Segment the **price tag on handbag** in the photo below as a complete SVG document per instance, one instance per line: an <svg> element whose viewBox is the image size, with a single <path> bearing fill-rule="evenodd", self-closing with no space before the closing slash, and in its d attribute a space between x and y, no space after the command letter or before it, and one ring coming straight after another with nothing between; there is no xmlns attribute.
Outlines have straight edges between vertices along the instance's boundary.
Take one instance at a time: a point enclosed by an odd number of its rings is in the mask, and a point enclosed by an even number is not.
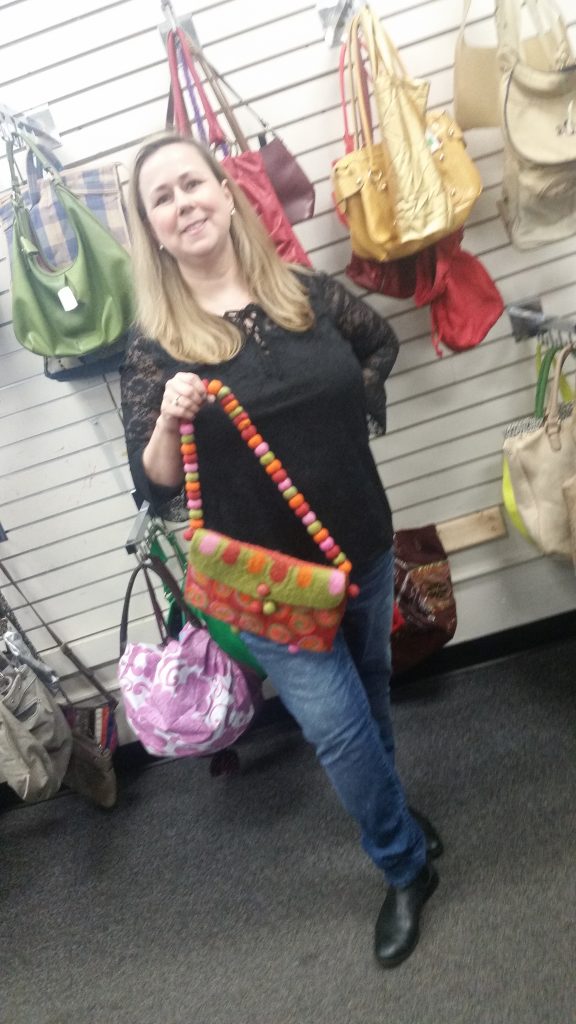
<svg viewBox="0 0 576 1024"><path fill-rule="evenodd" d="M78 302L72 290L69 286L65 286L58 290L58 297L64 310L67 311L72 311L78 307Z"/></svg>

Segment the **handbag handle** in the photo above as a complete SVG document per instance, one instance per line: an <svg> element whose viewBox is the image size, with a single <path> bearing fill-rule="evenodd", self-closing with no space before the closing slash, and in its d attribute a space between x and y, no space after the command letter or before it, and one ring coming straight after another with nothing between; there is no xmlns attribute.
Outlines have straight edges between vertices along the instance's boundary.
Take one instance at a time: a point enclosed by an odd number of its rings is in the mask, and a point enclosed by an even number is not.
<svg viewBox="0 0 576 1024"><path fill-rule="evenodd" d="M555 371L545 416L545 430L551 446L553 450L559 450L561 446L560 437L559 394L563 365L569 355L576 351L575 346L571 344L566 346L561 350L555 367Z"/></svg>
<svg viewBox="0 0 576 1024"><path fill-rule="evenodd" d="M188 90L192 104L197 131L200 138L204 143L208 143L203 121L195 94L192 80L187 66L182 55L180 46L181 61L178 60L178 48L179 40L171 30L167 37L167 52L171 83L166 120L168 127L173 123L179 133L188 137L191 133L182 89L179 76L179 62L183 66Z"/></svg>
<svg viewBox="0 0 576 1024"><path fill-rule="evenodd" d="M214 396L270 478L303 526L330 563L347 574L351 573L352 565L346 555L336 543L284 469L279 459L264 440L231 390L218 379L204 382L208 395ZM196 530L204 527L204 522L194 423L181 423L181 451L184 469L186 495L190 526L184 533L185 540L190 540Z"/></svg>
<svg viewBox="0 0 576 1024"><path fill-rule="evenodd" d="M364 105L368 118L370 133L367 141L369 145L373 140L373 133L368 86L368 77L361 53L358 55L360 60L359 68L360 76L354 76L354 68L355 54L352 42L353 25L351 21L348 42L341 45L339 60L339 83L344 126L344 135L343 139L346 154L353 152L355 148L359 148L359 136L356 105L356 80L358 79L362 90ZM354 136L350 131L348 116L345 84L347 63L348 65L352 108L354 123Z"/></svg>
<svg viewBox="0 0 576 1024"><path fill-rule="evenodd" d="M124 654L127 643L128 620L130 603L134 584L140 572L144 572L149 593L151 598L154 614L159 627L162 643L165 643L168 638L164 625L161 611L148 573L152 572L157 575L174 600L187 622L194 626L203 628L200 621L183 598L178 585L173 575L160 559L153 555L149 557L138 564L131 573L125 594L121 618L119 639L120 657Z"/></svg>
<svg viewBox="0 0 576 1024"><path fill-rule="evenodd" d="M221 85L221 77L211 64L207 61L201 49L195 46L187 35L183 32L184 37L188 45L191 57L196 60L203 72L213 92L239 148L240 152L248 152L250 148L248 141L225 95Z"/></svg>

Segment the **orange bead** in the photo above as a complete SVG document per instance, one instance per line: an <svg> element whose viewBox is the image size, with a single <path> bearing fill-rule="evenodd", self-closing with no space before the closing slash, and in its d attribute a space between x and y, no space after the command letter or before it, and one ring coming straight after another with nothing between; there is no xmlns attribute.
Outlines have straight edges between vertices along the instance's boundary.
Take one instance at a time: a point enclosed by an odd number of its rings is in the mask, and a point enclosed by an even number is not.
<svg viewBox="0 0 576 1024"><path fill-rule="evenodd" d="M329 532L324 526L320 531L313 536L314 541L318 544L322 542L329 537Z"/></svg>
<svg viewBox="0 0 576 1024"><path fill-rule="evenodd" d="M249 558L246 567L251 574L256 574L262 571L265 567L269 555L265 552L259 552L255 551Z"/></svg>
<svg viewBox="0 0 576 1024"><path fill-rule="evenodd" d="M208 394L216 395L223 385L221 381L217 380L211 380L208 384L206 388Z"/></svg>
<svg viewBox="0 0 576 1024"><path fill-rule="evenodd" d="M309 586L313 580L314 570L312 567L305 566L298 569L296 575L297 586L301 588L305 588Z"/></svg>
<svg viewBox="0 0 576 1024"><path fill-rule="evenodd" d="M262 436L258 433L257 433L248 439L248 446L252 449L256 448L259 444L263 442Z"/></svg>
<svg viewBox="0 0 576 1024"><path fill-rule="evenodd" d="M183 455L191 455L196 454L197 450L196 446L192 444L182 444L180 450Z"/></svg>
<svg viewBox="0 0 576 1024"><path fill-rule="evenodd" d="M294 509L300 506L304 501L304 496L300 493L298 493L290 499L288 503L290 507Z"/></svg>
<svg viewBox="0 0 576 1024"><path fill-rule="evenodd" d="M338 567L341 571L347 574L351 573L352 567L352 563L348 559L341 563Z"/></svg>
<svg viewBox="0 0 576 1024"><path fill-rule="evenodd" d="M265 467L267 474L271 476L275 473L282 468L280 460L275 459Z"/></svg>

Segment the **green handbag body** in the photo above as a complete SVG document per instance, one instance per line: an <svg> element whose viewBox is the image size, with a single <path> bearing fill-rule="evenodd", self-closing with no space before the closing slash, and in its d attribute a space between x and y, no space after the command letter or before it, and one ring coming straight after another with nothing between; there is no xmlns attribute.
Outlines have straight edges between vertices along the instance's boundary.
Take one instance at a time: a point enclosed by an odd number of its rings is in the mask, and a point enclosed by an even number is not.
<svg viewBox="0 0 576 1024"><path fill-rule="evenodd" d="M113 344L128 330L133 318L133 294L130 256L52 171L54 188L76 234L78 249L77 257L66 267L54 268L44 260L28 212L19 195L18 185L13 174L14 229L11 255L13 328L18 341L29 350L43 356L73 356L84 355Z"/></svg>

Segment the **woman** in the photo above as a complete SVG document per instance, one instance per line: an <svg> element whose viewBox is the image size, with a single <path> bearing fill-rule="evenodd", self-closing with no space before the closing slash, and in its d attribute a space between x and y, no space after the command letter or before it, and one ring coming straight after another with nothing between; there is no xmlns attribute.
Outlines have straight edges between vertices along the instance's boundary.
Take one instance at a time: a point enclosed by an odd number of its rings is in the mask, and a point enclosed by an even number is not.
<svg viewBox="0 0 576 1024"><path fill-rule="evenodd" d="M333 280L283 265L240 190L203 146L167 134L147 142L136 157L130 196L135 278L141 331L131 342L122 372L122 401L130 465L136 488L158 508L176 497L183 510L179 423L194 419L207 525L213 530L313 562L323 557L245 445L240 443L221 408L208 402L202 378L214 377L229 385L353 564L360 595L350 604L330 654L288 653L286 647L245 632L241 637L267 672L283 702L302 727L343 804L360 826L364 849L385 875L389 886L376 926L375 953L382 966L394 966L410 955L418 940L421 909L438 884L438 876L429 858L442 852L441 842L428 821L408 808L394 764L394 742L389 710L390 634L393 604L392 524L389 506L370 452L368 424L381 434L385 425L385 381L397 355L398 342L387 324Z"/></svg>

